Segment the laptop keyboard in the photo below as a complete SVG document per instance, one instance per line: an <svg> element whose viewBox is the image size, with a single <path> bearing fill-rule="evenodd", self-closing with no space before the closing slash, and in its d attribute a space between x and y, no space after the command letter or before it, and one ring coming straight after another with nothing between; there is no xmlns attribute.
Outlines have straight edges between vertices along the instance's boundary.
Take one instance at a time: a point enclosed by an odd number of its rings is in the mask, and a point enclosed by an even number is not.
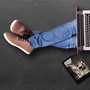
<svg viewBox="0 0 90 90"><path fill-rule="evenodd" d="M89 47L90 47L90 12L89 14L85 14L85 38L86 44L85 42L86 45L84 46Z"/></svg>
<svg viewBox="0 0 90 90"><path fill-rule="evenodd" d="M77 16L78 20L77 18L78 22L77 20L78 24L78 27L77 25L78 29L78 46L80 47L81 46L81 42L80 39L81 41L80 37L81 33L80 35L81 27L80 28L81 21L79 13Z"/></svg>
<svg viewBox="0 0 90 90"><path fill-rule="evenodd" d="M77 14L77 22L78 24L77 25L78 29L77 27L78 33L77 32L78 36L77 34L78 38L78 47L81 47L82 46L84 42L83 41L83 31L82 33L83 29L83 26L82 28L83 24L82 21L83 23L82 19L83 21L83 16L81 14Z"/></svg>

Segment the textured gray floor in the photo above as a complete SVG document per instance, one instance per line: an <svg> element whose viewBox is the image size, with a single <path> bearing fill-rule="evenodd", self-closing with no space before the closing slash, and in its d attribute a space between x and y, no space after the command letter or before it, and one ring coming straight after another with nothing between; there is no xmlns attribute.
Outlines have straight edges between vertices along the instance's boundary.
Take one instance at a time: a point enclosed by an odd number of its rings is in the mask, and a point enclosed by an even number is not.
<svg viewBox="0 0 90 90"><path fill-rule="evenodd" d="M79 1L71 0L0 0L0 90L89 90L90 88L90 77L83 82L79 85L76 84L62 64L63 59L64 60L71 55L73 55L76 51L76 49L71 49L67 50L55 48L53 47L49 47L37 49L30 55L29 56L25 54L19 50L17 48L13 47L6 42L3 37L3 33L7 31L8 32L10 32L9 26L14 19L18 19L20 20L29 26L35 29L37 29L43 31L47 31L54 27L62 24L75 18L75 4L77 3L82 7L87 8L85 9L90 9L90 0L83 0ZM84 52L82 55L86 58L87 62L90 63L90 52Z"/></svg>

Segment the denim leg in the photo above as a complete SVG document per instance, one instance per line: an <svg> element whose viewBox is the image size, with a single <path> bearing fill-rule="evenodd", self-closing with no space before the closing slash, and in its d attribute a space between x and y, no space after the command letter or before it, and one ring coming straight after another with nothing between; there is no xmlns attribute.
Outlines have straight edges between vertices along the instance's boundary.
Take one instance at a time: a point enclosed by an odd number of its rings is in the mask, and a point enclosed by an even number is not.
<svg viewBox="0 0 90 90"><path fill-rule="evenodd" d="M50 30L50 31L38 33L34 35L29 38L31 44L33 48L43 47L47 46L52 45L58 42L61 42L70 38L77 33L76 30L76 22L77 24L76 20L74 20L72 21L62 25Z"/></svg>
<svg viewBox="0 0 90 90"><path fill-rule="evenodd" d="M76 48L77 46L77 38L76 40L77 36L74 36L64 41L53 44L52 46L60 48L68 49L71 48Z"/></svg>

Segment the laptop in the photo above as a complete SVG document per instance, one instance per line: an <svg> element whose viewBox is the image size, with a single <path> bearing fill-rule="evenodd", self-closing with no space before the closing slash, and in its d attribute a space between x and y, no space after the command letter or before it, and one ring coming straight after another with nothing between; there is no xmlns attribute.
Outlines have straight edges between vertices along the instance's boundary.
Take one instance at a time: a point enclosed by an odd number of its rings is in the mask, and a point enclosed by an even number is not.
<svg viewBox="0 0 90 90"><path fill-rule="evenodd" d="M86 50L90 50L90 10L82 10L77 4L76 8L76 12L77 24L77 53L78 53L83 50L85 51Z"/></svg>

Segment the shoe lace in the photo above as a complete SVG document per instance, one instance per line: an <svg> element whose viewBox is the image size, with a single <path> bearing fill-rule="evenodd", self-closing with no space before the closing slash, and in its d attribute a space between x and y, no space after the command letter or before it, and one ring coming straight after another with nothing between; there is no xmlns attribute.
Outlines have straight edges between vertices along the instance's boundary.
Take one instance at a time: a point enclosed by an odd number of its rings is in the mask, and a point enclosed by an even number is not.
<svg viewBox="0 0 90 90"><path fill-rule="evenodd" d="M19 36L18 37L18 41L21 41L28 42L30 41L26 38Z"/></svg>
<svg viewBox="0 0 90 90"><path fill-rule="evenodd" d="M23 32L23 38L26 38L31 36L32 31L26 28L25 29Z"/></svg>

